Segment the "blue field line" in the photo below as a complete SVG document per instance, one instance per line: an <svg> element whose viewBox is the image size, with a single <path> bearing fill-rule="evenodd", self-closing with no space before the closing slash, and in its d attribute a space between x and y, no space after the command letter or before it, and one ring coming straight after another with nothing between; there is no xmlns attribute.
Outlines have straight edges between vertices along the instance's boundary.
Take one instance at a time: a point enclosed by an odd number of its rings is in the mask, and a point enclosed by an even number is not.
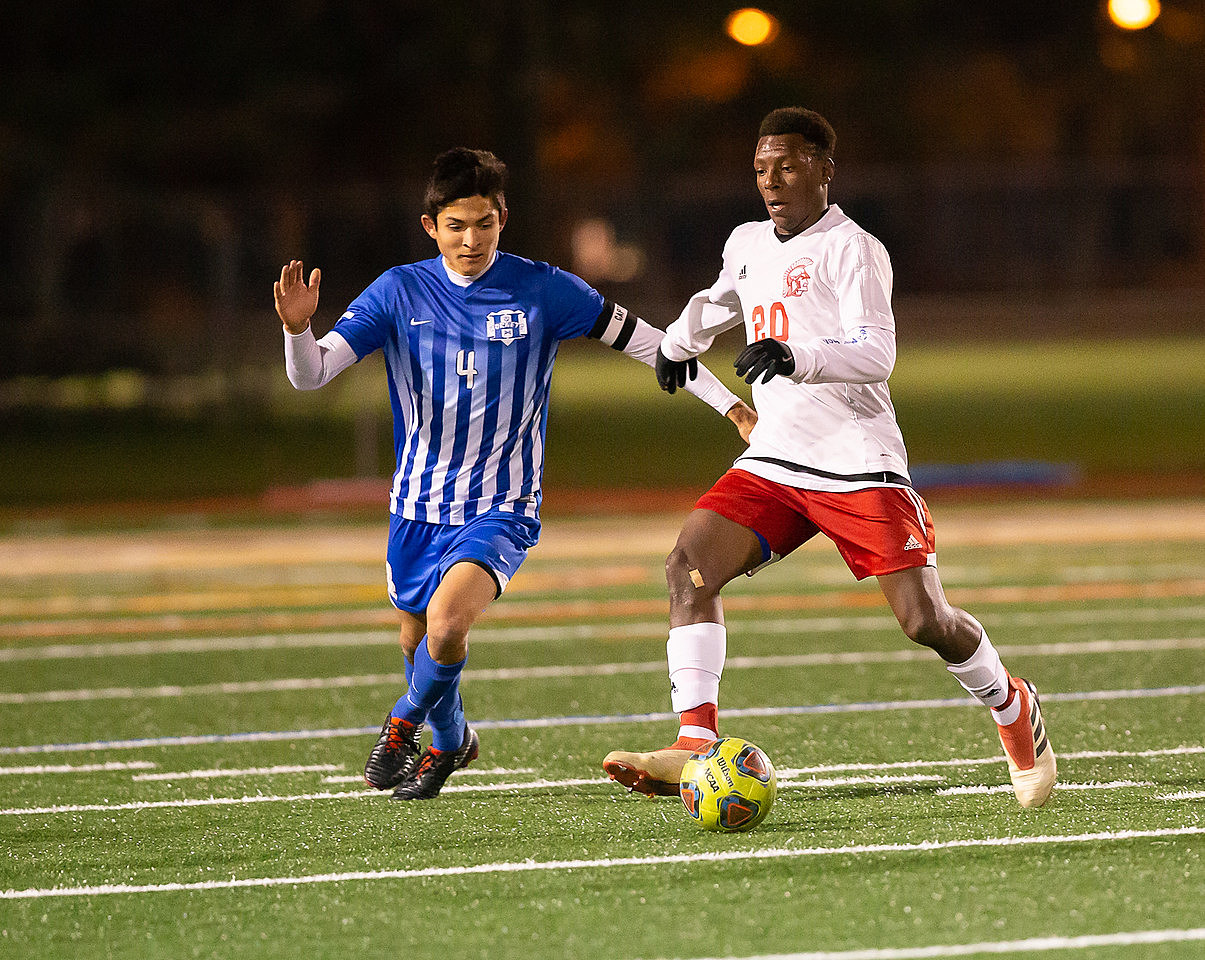
<svg viewBox="0 0 1205 960"><path fill-rule="evenodd" d="M0 755L11 755L133 749L166 746L186 746L231 743L265 742L362 736L379 733L378 726L364 726L286 731L262 731L226 734L192 735L74 743L9 746L0 747ZM968 697L951 698L725 709L724 718L738 718L857 713L980 706L976 701ZM473 727L480 730L551 728L571 726L591 726L674 721L678 717L672 711L634 714L568 716L520 719L474 720ZM1205 684L1169 687L1052 693L1042 694L1045 702L1078 702L1189 696L1205 694Z"/></svg>

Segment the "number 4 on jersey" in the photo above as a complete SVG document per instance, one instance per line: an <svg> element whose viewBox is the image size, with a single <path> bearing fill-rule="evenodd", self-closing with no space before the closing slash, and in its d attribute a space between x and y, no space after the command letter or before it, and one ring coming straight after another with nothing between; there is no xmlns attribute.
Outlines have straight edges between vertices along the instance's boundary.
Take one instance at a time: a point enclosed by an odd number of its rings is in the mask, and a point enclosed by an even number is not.
<svg viewBox="0 0 1205 960"><path fill-rule="evenodd" d="M465 387L470 390L474 387L474 380L478 373L474 367L475 355L475 351L469 351L461 350L457 352L456 361L456 371L458 375L466 378Z"/></svg>

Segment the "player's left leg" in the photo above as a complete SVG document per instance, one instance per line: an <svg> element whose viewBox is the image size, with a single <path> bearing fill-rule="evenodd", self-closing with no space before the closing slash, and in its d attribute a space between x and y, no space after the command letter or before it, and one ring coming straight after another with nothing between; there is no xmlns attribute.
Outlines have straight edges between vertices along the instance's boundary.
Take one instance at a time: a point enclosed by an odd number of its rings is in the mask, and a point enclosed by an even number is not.
<svg viewBox="0 0 1205 960"><path fill-rule="evenodd" d="M885 594L908 638L933 649L946 663L947 668L971 695L989 708L1004 749L1016 798L1023 807L1044 805L1058 779L1055 756L1046 732L1036 689L1030 681L1010 676L981 624L967 612L948 603L935 567L915 567L878 578Z"/></svg>

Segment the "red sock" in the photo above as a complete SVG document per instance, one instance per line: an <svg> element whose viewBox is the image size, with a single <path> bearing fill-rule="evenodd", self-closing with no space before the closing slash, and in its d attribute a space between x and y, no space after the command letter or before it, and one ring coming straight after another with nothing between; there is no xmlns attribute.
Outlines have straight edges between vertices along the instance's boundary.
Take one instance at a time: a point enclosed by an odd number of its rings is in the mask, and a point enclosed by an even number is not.
<svg viewBox="0 0 1205 960"><path fill-rule="evenodd" d="M680 732L672 748L695 750L714 739L718 738L718 711L716 703L704 703L681 713L679 717L681 727L696 727L703 728L711 732L712 737L703 737L684 735Z"/></svg>

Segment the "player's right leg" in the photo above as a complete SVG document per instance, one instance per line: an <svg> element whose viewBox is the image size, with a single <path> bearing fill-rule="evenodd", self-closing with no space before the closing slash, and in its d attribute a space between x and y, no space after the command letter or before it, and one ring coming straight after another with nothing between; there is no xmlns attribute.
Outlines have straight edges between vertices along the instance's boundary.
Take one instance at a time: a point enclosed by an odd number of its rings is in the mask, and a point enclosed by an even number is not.
<svg viewBox="0 0 1205 960"><path fill-rule="evenodd" d="M665 566L671 606L667 652L673 710L679 714L679 736L671 746L648 752L612 751L603 761L604 771L613 779L632 790L650 796L677 795L681 770L690 754L718 736L718 689L726 652L726 632L719 592L727 582L759 565L765 559L762 542L753 531L709 509L697 509L689 515Z"/></svg>
<svg viewBox="0 0 1205 960"><path fill-rule="evenodd" d="M413 774L420 757L420 741L423 723L409 721L400 716L400 699L385 719L381 732L366 762L364 776L367 784L379 790L391 789ZM399 609L400 627L400 642L406 662L407 688L412 684L414 653L420 643L425 643L425 619Z"/></svg>

